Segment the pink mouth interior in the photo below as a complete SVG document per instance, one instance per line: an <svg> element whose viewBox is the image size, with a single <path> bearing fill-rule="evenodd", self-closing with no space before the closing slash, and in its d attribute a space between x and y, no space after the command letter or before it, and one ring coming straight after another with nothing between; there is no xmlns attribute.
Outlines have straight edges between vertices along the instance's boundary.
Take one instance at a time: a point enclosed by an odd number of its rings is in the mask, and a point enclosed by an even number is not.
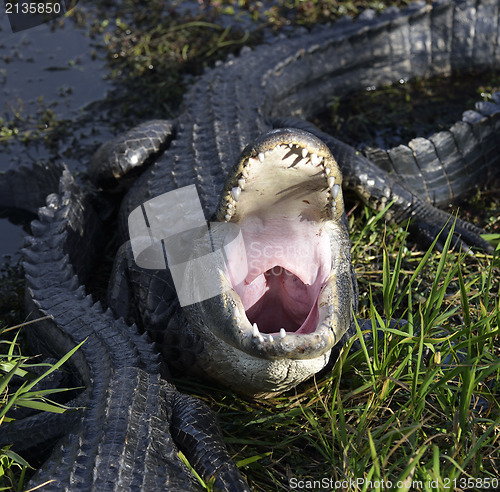
<svg viewBox="0 0 500 492"><path fill-rule="evenodd" d="M274 333L283 327L287 332L304 333L314 332L318 322L317 297L319 292L316 286L309 286L303 283L297 276L280 266L276 266L260 275L244 289L243 303L246 308L246 314L251 324L257 323L260 333ZM244 304L251 304L248 308Z"/></svg>
<svg viewBox="0 0 500 492"><path fill-rule="evenodd" d="M319 295L331 271L331 254L328 236L314 221L278 218L264 220L254 217L245 221L241 228L245 246L246 264L248 272L243 281L232 286L242 301L247 317L251 324L257 323L259 331L267 334L278 333L282 327L288 332L305 334L314 332L319 322L318 301ZM242 278L238 274L245 265L244 255L227 250L229 270L233 273L232 278Z"/></svg>

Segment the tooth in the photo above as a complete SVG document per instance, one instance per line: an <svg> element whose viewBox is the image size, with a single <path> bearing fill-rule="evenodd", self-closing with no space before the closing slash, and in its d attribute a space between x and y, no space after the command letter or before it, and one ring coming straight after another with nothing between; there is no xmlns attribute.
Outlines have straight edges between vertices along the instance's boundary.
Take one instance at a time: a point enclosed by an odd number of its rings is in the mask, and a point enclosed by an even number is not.
<svg viewBox="0 0 500 492"><path fill-rule="evenodd" d="M229 213L225 215L225 219L228 221L230 220L232 216L231 217L231 213L230 215Z"/></svg>
<svg viewBox="0 0 500 492"><path fill-rule="evenodd" d="M246 169L245 167L242 171L242 176L245 178L247 178L249 174L247 167Z"/></svg>
<svg viewBox="0 0 500 492"><path fill-rule="evenodd" d="M315 166L319 165L320 163L321 162L319 157L315 154L311 154L311 163Z"/></svg>
<svg viewBox="0 0 500 492"><path fill-rule="evenodd" d="M233 204L230 202L228 202L227 207L228 209L232 209L233 208Z"/></svg>
<svg viewBox="0 0 500 492"><path fill-rule="evenodd" d="M242 178L238 180L238 184L241 189L243 190L245 186L245 179Z"/></svg>
<svg viewBox="0 0 500 492"><path fill-rule="evenodd" d="M240 187L234 187L231 192L233 196L235 201L238 201L240 195L242 190L241 189Z"/></svg>
<svg viewBox="0 0 500 492"><path fill-rule="evenodd" d="M335 178L333 177L328 177L327 182L328 180L328 185L330 188L334 188L333 187L335 183Z"/></svg>
<svg viewBox="0 0 500 492"><path fill-rule="evenodd" d="M252 336L255 338L260 337L260 333L258 329L257 323L254 323L253 326L252 332Z"/></svg>
<svg viewBox="0 0 500 492"><path fill-rule="evenodd" d="M328 175L329 175L331 171L330 170L328 167L325 167L325 174Z"/></svg>
<svg viewBox="0 0 500 492"><path fill-rule="evenodd" d="M290 143L288 144L289 148L292 148L294 144L292 143Z"/></svg>
<svg viewBox="0 0 500 492"><path fill-rule="evenodd" d="M233 308L234 315L236 318L240 318L240 312L238 308L236 307Z"/></svg>
<svg viewBox="0 0 500 492"><path fill-rule="evenodd" d="M268 338L269 342L271 342L271 344L274 340L273 336L271 335L270 334Z"/></svg>
<svg viewBox="0 0 500 492"><path fill-rule="evenodd" d="M258 158L261 163L263 162L265 157L264 154L265 153L259 153L258 156Z"/></svg>
<svg viewBox="0 0 500 492"><path fill-rule="evenodd" d="M280 338L282 339L286 337L286 330L283 328L281 328L280 331Z"/></svg>
<svg viewBox="0 0 500 492"><path fill-rule="evenodd" d="M337 198L340 188L340 187L337 183L336 185L332 187L332 196L334 200Z"/></svg>
<svg viewBox="0 0 500 492"><path fill-rule="evenodd" d="M307 149L303 148L302 151L302 156L303 158L307 157L308 153Z"/></svg>

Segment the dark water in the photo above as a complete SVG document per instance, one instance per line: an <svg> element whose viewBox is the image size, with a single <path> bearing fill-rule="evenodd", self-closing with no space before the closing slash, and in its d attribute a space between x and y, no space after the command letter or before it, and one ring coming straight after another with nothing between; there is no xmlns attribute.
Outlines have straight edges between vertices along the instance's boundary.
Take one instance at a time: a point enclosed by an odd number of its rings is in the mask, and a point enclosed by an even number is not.
<svg viewBox="0 0 500 492"><path fill-rule="evenodd" d="M435 132L445 130L461 119L464 111L474 109L475 103L481 100L487 100L491 93L500 89L500 71L490 71L457 72L448 77L438 76L428 79L418 78L368 90L363 93L353 93L329 102L325 111L319 114L315 123L327 132L357 148L369 147L387 149L404 144L417 137L427 138Z"/></svg>
<svg viewBox="0 0 500 492"><path fill-rule="evenodd" d="M26 232L22 226L16 225L4 218L0 220L1 248L2 256L15 257L18 253L19 249L23 242Z"/></svg>
<svg viewBox="0 0 500 492"><path fill-rule="evenodd" d="M85 29L78 27L72 19L61 19L12 34L7 16L1 15L0 23L0 171L39 161L51 162L55 160L63 160L73 169L78 169L82 164L74 157L66 155L74 139L87 139L92 148L92 139L97 140L91 124L65 127L64 138L59 138L52 127L58 122L86 120L93 121L89 114L91 103L104 99L110 84L105 80L106 70L104 62ZM24 230L3 217L0 221L0 255L15 255L23 241ZM7 132L17 129L18 133L14 138L7 138ZM77 5L77 9L85 6Z"/></svg>

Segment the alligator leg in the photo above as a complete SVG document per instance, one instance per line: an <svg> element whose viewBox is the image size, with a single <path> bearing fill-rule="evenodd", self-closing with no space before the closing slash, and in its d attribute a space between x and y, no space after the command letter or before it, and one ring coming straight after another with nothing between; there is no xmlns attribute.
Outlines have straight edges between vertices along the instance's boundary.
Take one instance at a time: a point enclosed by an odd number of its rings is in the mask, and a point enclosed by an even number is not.
<svg viewBox="0 0 500 492"><path fill-rule="evenodd" d="M99 187L107 191L120 192L127 189L148 164L164 151L175 136L176 131L174 123L168 120L151 120L141 124L105 143L96 151L88 167L88 174L92 181Z"/></svg>
<svg viewBox="0 0 500 492"><path fill-rule="evenodd" d="M206 478L215 477L214 487L218 490L224 490L238 492L244 492L250 490L239 474L235 465L228 454L218 425L211 410L202 401L180 393L176 393L173 404L173 412L171 424L172 435L177 445L189 459L190 463Z"/></svg>
<svg viewBox="0 0 500 492"><path fill-rule="evenodd" d="M492 253L493 248L488 242L481 238L482 230L472 224L460 219L456 219L450 214L433 206L416 195L410 190L396 177L382 171L378 167L353 148L330 136L324 135L325 142L330 148L335 157L343 163L346 180L346 187L352 189L374 209L380 210L390 203L395 200L387 217L397 223L411 218L410 229L424 245L429 246L439 234L443 230L436 244L437 249L442 250L444 242L454 223L453 246L467 250L472 246Z"/></svg>

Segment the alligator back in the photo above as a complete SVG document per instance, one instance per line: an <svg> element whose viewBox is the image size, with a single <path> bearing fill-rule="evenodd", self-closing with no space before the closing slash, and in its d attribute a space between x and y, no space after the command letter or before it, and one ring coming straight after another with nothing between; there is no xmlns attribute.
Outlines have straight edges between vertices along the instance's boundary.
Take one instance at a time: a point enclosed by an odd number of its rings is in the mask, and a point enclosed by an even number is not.
<svg viewBox="0 0 500 492"><path fill-rule="evenodd" d="M280 39L268 46L260 46L254 50L244 49L238 58L232 58L209 71L192 87L185 99L185 111L180 118L179 132L170 149L146 174L129 196L125 216L145 199L196 182L207 216L214 211L229 166L235 161L244 147L259 135L271 128L274 119L290 115L307 118L322 108L331 97L418 76L448 74L455 70L491 68L498 65L500 58L498 22L500 6L499 0L464 1L458 2L442 0L428 6L425 2L414 2L404 11L388 8L381 16L367 10L356 22L344 17L332 26L318 26L308 33L288 39ZM498 149L495 138L499 131L499 106L481 103L477 112L469 112L448 131L439 133L428 139L417 139L396 150L371 153L370 157L386 170L397 174L415 194L429 201L443 205L460 196L474 184L484 182L497 159ZM352 162L342 160L341 165L347 187L351 184L356 170Z"/></svg>

